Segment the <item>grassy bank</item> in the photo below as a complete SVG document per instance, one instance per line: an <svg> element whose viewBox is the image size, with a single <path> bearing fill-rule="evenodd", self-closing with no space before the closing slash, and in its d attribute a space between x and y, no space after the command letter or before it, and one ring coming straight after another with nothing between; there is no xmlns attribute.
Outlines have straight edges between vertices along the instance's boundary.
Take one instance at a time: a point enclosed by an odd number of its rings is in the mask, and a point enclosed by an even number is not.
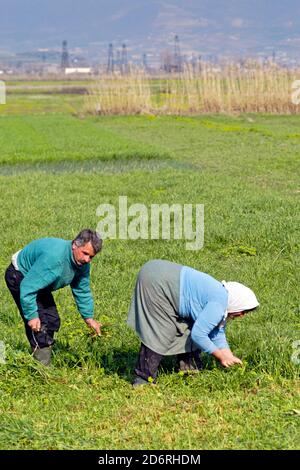
<svg viewBox="0 0 300 470"><path fill-rule="evenodd" d="M65 114L31 116L1 116L0 121L0 178L2 206L1 228L3 233L0 266L3 273L13 253L33 239L49 235L71 238L84 226L97 226L96 208L103 203L118 205L119 195L128 195L128 204L201 203L205 205L205 237L203 250L187 252L184 240L111 240L105 242L103 251L92 263L92 287L95 299L96 317L104 322L103 337L94 339L76 311L69 288L56 292L55 297L62 320L62 326L57 338L52 369L45 369L31 359L21 322L2 277L0 307L1 339L6 345L6 364L0 364L0 449L296 449L299 445L299 366L292 361L293 341L299 340L299 215L300 197L299 174L300 150L299 117L247 115L234 118L216 117L92 117L81 119ZM252 287L261 302L259 311L228 325L228 338L233 350L244 362L243 366L224 370L209 357L204 356L205 370L198 375L185 377L175 373L173 357L163 361L157 386L133 390L130 383L139 345L138 339L125 322L136 274L143 263L152 258L165 258L209 273L218 279L237 280Z"/></svg>

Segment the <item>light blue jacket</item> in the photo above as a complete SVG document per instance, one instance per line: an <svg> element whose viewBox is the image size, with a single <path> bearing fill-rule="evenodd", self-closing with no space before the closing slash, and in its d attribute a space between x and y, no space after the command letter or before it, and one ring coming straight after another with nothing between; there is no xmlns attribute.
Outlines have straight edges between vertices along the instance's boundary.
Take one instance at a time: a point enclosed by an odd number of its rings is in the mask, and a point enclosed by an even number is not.
<svg viewBox="0 0 300 470"><path fill-rule="evenodd" d="M186 266L182 267L180 275L180 300L179 315L185 318L191 318L194 322L191 332L191 336L194 343L203 351L211 354L216 350L220 348L229 348L225 334L225 325L226 311L228 303L228 294L222 283L207 274Z"/></svg>

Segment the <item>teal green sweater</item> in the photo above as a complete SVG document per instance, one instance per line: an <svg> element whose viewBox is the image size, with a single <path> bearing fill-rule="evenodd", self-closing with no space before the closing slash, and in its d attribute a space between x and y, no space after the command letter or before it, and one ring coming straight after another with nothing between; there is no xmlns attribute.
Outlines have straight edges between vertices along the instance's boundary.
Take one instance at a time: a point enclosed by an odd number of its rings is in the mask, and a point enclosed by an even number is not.
<svg viewBox="0 0 300 470"><path fill-rule="evenodd" d="M55 291L67 285L70 285L78 310L83 318L92 318L94 307L92 294L90 288L90 265L86 264L82 266L78 266L75 262L73 257L71 241L55 238L43 238L32 242L22 249L17 258L17 262L19 270L24 276L20 286L20 297L21 305L25 318L28 320L38 317L37 303L36 298L39 291L46 288L51 291Z"/></svg>

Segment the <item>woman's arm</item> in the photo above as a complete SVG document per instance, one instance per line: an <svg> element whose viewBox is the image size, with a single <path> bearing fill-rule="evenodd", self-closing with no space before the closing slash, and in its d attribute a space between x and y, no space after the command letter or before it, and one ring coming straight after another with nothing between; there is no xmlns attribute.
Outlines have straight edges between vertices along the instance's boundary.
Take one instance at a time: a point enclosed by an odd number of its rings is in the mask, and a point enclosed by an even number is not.
<svg viewBox="0 0 300 470"><path fill-rule="evenodd" d="M224 328L217 328L224 315L224 310L221 304L214 302L209 302L198 316L192 328L191 334L193 342L203 351L213 355L220 362L222 366L227 368L235 364L242 364L241 360L232 354L226 339Z"/></svg>
<svg viewBox="0 0 300 470"><path fill-rule="evenodd" d="M242 362L240 359L233 355L230 349L216 349L212 354L221 364L223 366L227 368L235 364L242 364Z"/></svg>

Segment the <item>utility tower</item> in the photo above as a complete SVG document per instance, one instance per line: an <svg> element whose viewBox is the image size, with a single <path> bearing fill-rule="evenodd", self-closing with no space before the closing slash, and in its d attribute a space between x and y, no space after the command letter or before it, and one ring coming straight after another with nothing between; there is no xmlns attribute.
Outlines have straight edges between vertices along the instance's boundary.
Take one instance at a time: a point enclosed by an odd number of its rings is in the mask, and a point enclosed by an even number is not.
<svg viewBox="0 0 300 470"><path fill-rule="evenodd" d="M116 67L120 72L121 70L121 53L119 49L117 51L117 55L115 60L114 62Z"/></svg>
<svg viewBox="0 0 300 470"><path fill-rule="evenodd" d="M122 74L127 74L128 72L128 64L127 49L126 44L123 44L122 47L121 64L121 70Z"/></svg>
<svg viewBox="0 0 300 470"><path fill-rule="evenodd" d="M202 70L202 55L199 55L198 58L198 71L201 72Z"/></svg>
<svg viewBox="0 0 300 470"><path fill-rule="evenodd" d="M182 63L181 56L179 39L178 35L175 35L174 40L174 67L175 71L180 72L182 71Z"/></svg>
<svg viewBox="0 0 300 470"><path fill-rule="evenodd" d="M67 46L67 42L65 39L62 43L62 47L61 64L61 68L64 69L69 67L69 55Z"/></svg>
<svg viewBox="0 0 300 470"><path fill-rule="evenodd" d="M108 53L107 71L107 73L113 73L114 69L114 65L113 48L113 44L111 43L109 44Z"/></svg>
<svg viewBox="0 0 300 470"><path fill-rule="evenodd" d="M148 70L147 55L148 54L144 53L142 58L142 62L144 70L146 71Z"/></svg>
<svg viewBox="0 0 300 470"><path fill-rule="evenodd" d="M45 70L46 60L46 54L45 50L40 50L41 54L42 64L40 72L41 75L43 75Z"/></svg>

